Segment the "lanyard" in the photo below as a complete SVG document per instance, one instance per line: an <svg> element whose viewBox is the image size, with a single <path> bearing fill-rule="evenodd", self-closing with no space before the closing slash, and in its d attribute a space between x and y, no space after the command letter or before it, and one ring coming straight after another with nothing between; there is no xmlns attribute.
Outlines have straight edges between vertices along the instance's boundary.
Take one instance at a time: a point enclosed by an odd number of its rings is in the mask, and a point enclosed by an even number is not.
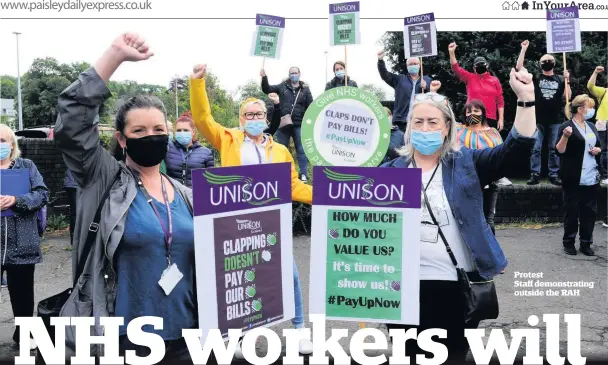
<svg viewBox="0 0 608 365"><path fill-rule="evenodd" d="M260 153L258 149L258 147L255 143L254 141L253 145L257 155L259 164L260 164L264 163L262 162L262 158Z"/></svg>
<svg viewBox="0 0 608 365"><path fill-rule="evenodd" d="M192 150L188 151L184 156L184 151L180 148L178 148L182 157L182 184L186 185L186 180L187 164L187 160Z"/></svg>
<svg viewBox="0 0 608 365"><path fill-rule="evenodd" d="M137 174L138 185L145 197L148 202L151 206L161 225L164 235L165 241L166 255L169 267L171 264L171 249L173 238L173 233L172 216L168 196L166 189L164 180L161 174L161 185L164 202L167 210L168 216L169 228L168 231L161 216L153 202L153 198L150 196L138 175Z"/></svg>
<svg viewBox="0 0 608 365"><path fill-rule="evenodd" d="M423 192L426 192L436 173L440 165L439 163L435 168L431 176L431 177L427 183L426 187L423 187ZM412 159L412 163L415 169L417 167L416 163L414 159Z"/></svg>

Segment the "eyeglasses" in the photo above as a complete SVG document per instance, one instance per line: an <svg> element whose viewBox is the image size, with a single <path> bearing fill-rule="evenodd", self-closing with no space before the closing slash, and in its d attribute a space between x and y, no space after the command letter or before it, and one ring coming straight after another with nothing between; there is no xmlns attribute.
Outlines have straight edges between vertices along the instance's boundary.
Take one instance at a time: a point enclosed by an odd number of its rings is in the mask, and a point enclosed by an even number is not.
<svg viewBox="0 0 608 365"><path fill-rule="evenodd" d="M422 101L426 100L430 98L432 101L437 102L442 102L446 100L447 98L443 95L432 92L422 94L418 94L415 96L415 100L418 101Z"/></svg>
<svg viewBox="0 0 608 365"><path fill-rule="evenodd" d="M243 113L243 117L244 115L247 120L261 119L264 119L268 113L260 111L255 113L251 112Z"/></svg>

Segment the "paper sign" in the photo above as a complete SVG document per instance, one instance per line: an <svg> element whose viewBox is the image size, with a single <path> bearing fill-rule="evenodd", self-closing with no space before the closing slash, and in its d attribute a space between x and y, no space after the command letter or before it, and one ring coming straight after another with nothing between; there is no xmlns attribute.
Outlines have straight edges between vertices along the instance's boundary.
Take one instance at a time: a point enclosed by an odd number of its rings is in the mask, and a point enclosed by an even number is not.
<svg viewBox="0 0 608 365"><path fill-rule="evenodd" d="M404 18L404 22L405 26L404 31L404 50L406 58L413 57L437 56L437 40L434 13L428 13Z"/></svg>
<svg viewBox="0 0 608 365"><path fill-rule="evenodd" d="M362 322L393 323L417 325L419 321L420 209L421 169L405 169L314 166L313 171L313 192L310 305L311 313L325 314L328 319Z"/></svg>
<svg viewBox="0 0 608 365"><path fill-rule="evenodd" d="M256 30L254 33L251 54L252 56L256 56L279 59L285 25L285 18L262 14L256 14Z"/></svg>
<svg viewBox="0 0 608 365"><path fill-rule="evenodd" d="M574 6L564 8L547 10L547 53L576 52L580 52L582 47L580 29L578 7Z"/></svg>
<svg viewBox="0 0 608 365"><path fill-rule="evenodd" d="M331 4L329 5L330 21L330 46L361 44L360 33L360 18L359 13L360 9L359 2L347 2L349 3Z"/></svg>
<svg viewBox="0 0 608 365"><path fill-rule="evenodd" d="M198 293L205 293L205 299L198 301L199 321L202 332L201 343L203 344L210 329L219 329L226 341L229 329L241 329L245 332L254 328L271 326L292 319L295 315L293 276L291 174L291 166L288 162L258 165L201 169L192 170L193 184L196 278Z"/></svg>
<svg viewBox="0 0 608 365"><path fill-rule="evenodd" d="M362 166L377 167L382 161L389 146L391 124L382 105L375 95L360 88L348 87L340 87L328 90L315 99L306 111L302 125L302 141L305 152L311 164L327 166Z"/></svg>

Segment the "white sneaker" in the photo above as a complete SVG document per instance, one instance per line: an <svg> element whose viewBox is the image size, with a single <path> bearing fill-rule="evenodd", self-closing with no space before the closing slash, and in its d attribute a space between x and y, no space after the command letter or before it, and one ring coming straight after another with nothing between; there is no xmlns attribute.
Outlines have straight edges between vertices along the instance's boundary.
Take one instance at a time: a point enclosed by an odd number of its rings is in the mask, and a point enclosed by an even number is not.
<svg viewBox="0 0 608 365"><path fill-rule="evenodd" d="M601 185L608 185L608 178L605 179L601 181Z"/></svg>
<svg viewBox="0 0 608 365"><path fill-rule="evenodd" d="M30 350L36 350L37 348L37 344L35 340L34 339L30 339Z"/></svg>
<svg viewBox="0 0 608 365"><path fill-rule="evenodd" d="M602 223L603 227L604 227L608 228L608 224L605 222Z"/></svg>
<svg viewBox="0 0 608 365"><path fill-rule="evenodd" d="M301 338L299 342L299 353L303 355L310 355L313 351L313 345L304 332L305 328L300 328L300 334Z"/></svg>
<svg viewBox="0 0 608 365"><path fill-rule="evenodd" d="M504 177L497 181L498 186L499 185L506 186L511 186L512 184L512 182L506 178Z"/></svg>
<svg viewBox="0 0 608 365"><path fill-rule="evenodd" d="M238 342L237 345L234 355L234 357L240 360L246 359L245 358L242 349L242 345L243 337L241 337Z"/></svg>

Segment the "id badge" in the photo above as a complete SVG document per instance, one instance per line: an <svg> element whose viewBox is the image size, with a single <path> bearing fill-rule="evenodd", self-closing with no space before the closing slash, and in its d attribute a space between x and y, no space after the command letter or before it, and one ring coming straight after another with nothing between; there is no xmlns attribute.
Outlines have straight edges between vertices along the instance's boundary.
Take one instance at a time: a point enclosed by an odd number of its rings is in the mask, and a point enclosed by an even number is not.
<svg viewBox="0 0 608 365"><path fill-rule="evenodd" d="M175 263L172 263L168 268L164 270L158 283L164 291L166 295L169 295L175 287L183 277L183 275L180 271Z"/></svg>
<svg viewBox="0 0 608 365"><path fill-rule="evenodd" d="M429 224L423 224L421 227L420 233L421 239L422 242L435 243L439 242L438 241L438 226Z"/></svg>

